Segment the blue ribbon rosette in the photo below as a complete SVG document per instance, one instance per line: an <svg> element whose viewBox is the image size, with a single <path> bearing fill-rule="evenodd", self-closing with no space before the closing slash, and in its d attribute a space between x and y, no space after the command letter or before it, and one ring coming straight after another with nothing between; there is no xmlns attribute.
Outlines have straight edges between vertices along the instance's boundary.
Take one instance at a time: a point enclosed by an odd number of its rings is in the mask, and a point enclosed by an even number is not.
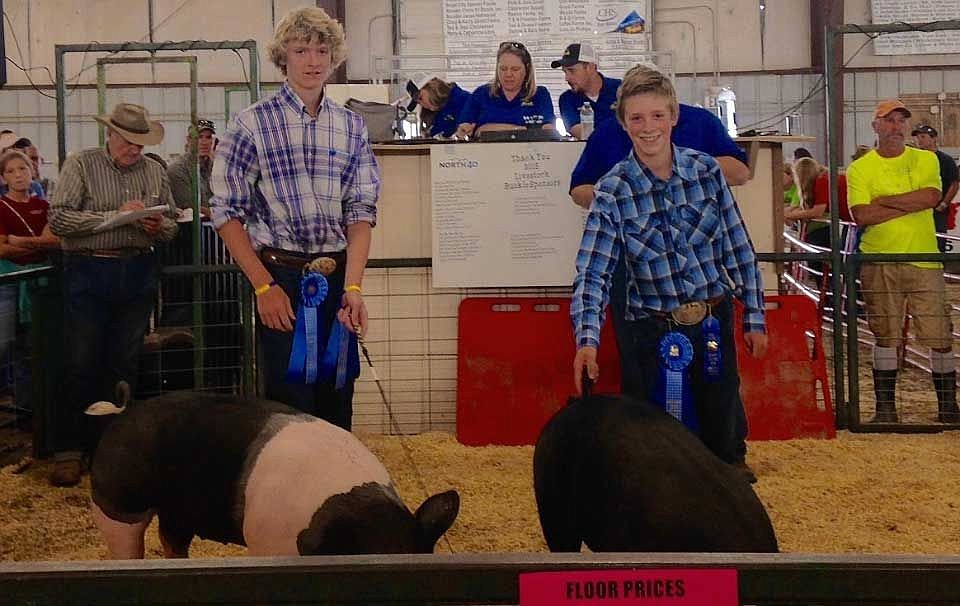
<svg viewBox="0 0 960 606"><path fill-rule="evenodd" d="M683 333L672 331L665 334L659 343L660 373L655 398L660 406L668 413L694 432L699 428L689 383L686 376L686 370L693 358L693 347L691 341Z"/></svg>
<svg viewBox="0 0 960 606"><path fill-rule="evenodd" d="M294 337L286 378L287 382L312 384L317 382L320 356L319 343L326 338L326 334L320 335L321 331L326 332L326 327L319 325L317 309L325 300L329 290L328 282L322 274L308 271L301 279L301 303L297 310Z"/></svg>
<svg viewBox="0 0 960 606"><path fill-rule="evenodd" d="M318 309L325 301L329 292L328 280L318 272L306 272L301 281L301 304L298 308L293 343L286 378L289 383L311 384L334 379L336 389L341 389L347 381L360 375L360 366L356 335L349 332L343 324L334 317L330 326L318 321Z"/></svg>
<svg viewBox="0 0 960 606"><path fill-rule="evenodd" d="M702 332L704 344L704 375L707 382L718 382L722 374L722 365L721 346L720 325L718 320L710 314L704 320L702 324Z"/></svg>

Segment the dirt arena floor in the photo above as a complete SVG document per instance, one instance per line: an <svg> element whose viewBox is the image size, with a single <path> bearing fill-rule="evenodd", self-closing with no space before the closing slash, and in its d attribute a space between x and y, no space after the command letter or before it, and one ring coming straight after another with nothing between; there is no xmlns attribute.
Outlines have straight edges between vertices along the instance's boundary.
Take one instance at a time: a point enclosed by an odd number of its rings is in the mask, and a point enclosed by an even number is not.
<svg viewBox="0 0 960 606"><path fill-rule="evenodd" d="M797 440L777 442L751 442L748 460L760 478L755 488L772 518L783 552L808 553L960 554L960 431L928 435L871 435L840 432L836 440ZM546 549L540 532L532 489L532 447L464 447L450 434L432 433L402 438L363 434L361 438L385 463L407 504L414 509L428 494L454 488L462 494L461 514L438 548L438 552L538 552ZM38 461L24 467L14 463L0 469L0 561L99 559L106 551L88 512L89 477L76 488L53 488L47 484L50 462ZM197 540L191 551L192 558L243 556L244 548ZM155 523L147 534L147 558L160 558L161 554Z"/></svg>

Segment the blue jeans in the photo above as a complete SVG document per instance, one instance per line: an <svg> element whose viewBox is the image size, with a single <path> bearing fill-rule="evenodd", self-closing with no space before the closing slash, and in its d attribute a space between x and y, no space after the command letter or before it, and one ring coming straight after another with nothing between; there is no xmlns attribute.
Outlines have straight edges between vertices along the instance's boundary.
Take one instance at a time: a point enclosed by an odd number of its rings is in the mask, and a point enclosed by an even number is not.
<svg viewBox="0 0 960 606"><path fill-rule="evenodd" d="M93 451L99 438L100 423L83 414L86 407L98 400L115 401L115 385L120 381L126 381L135 393L140 349L156 299L158 284L158 269L154 255L149 253L125 258L103 258L80 255L65 255L63 276L65 385L69 389L55 420L55 451Z"/></svg>
<svg viewBox="0 0 960 606"><path fill-rule="evenodd" d="M286 382L286 375L295 333L272 330L261 323L258 313L258 324L261 366L266 398L286 404L306 413L316 416L349 431L352 425L352 402L354 390L354 380L349 380L341 390L336 390L333 381L318 382L314 384L297 384ZM336 320L336 313L340 308L344 285L344 268L340 268L328 277L329 291L323 304L318 310L318 322L331 326ZM265 266L290 299L294 312L299 308L301 271L293 268L265 262Z"/></svg>
<svg viewBox="0 0 960 606"><path fill-rule="evenodd" d="M703 357L703 339L700 325L672 327L687 336L694 346L694 358L687 370L700 427L700 438L709 449L721 459L729 463L744 461L746 452L747 421L739 391L740 381L736 361L736 352L733 331L733 305L730 296L712 309L721 327L721 351L723 372L719 382L706 383L702 375ZM610 310L620 354L623 393L635 398L650 401L660 372L658 350L661 337L671 329L666 318L652 317L630 322L624 318L626 305L625 286L625 272L621 262L614 272Z"/></svg>

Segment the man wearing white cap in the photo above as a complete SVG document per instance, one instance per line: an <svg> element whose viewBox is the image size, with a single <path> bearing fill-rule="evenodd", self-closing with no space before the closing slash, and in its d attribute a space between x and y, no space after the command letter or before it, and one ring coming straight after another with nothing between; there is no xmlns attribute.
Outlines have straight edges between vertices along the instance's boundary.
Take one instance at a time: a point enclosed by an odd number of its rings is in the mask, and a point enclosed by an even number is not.
<svg viewBox="0 0 960 606"><path fill-rule="evenodd" d="M559 101L561 117L568 132L578 139L584 138L579 109L586 103L593 109L595 125L616 116L613 107L616 101L616 94L622 80L603 76L598 70L598 58L595 50L590 43L585 41L567 46L561 59L553 61L551 65L554 69L562 67L566 81L571 89L561 94Z"/></svg>
<svg viewBox="0 0 960 606"><path fill-rule="evenodd" d="M69 386L57 415L55 434L56 463L50 481L57 486L71 486L80 481L82 452L90 453L97 442L96 432L83 415L85 408L97 400L114 400L114 386L121 380L135 387L139 353L158 288L158 267L152 250L156 240L168 241L176 234L175 207L166 172L159 163L143 159L143 146L160 144L164 134L162 124L151 120L148 111L139 105L118 103L110 115L94 118L109 129L106 147L86 150L68 157L62 167L49 214L50 231L59 236L64 253L64 288L65 384ZM163 207L158 211L129 222L122 221L123 212L142 210L146 207ZM103 224L113 219L112 228Z"/></svg>

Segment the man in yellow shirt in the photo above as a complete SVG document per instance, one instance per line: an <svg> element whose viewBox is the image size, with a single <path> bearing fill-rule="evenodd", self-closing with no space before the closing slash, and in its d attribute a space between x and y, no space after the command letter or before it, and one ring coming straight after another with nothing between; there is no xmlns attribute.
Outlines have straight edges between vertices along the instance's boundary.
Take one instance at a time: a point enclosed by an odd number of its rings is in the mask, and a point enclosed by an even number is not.
<svg viewBox="0 0 960 606"><path fill-rule="evenodd" d="M932 152L905 146L911 113L900 100L884 100L877 105L872 126L877 136L877 147L849 165L847 172L848 203L852 217L862 230L861 251L865 253L938 253L932 210L940 201L940 176L938 159ZM869 325L876 341L873 353L873 373L876 398L876 413L871 422L897 422L895 391L898 363L897 348L903 345L902 330L905 306L909 304L918 343L930 348L930 363L941 422L959 422L960 418L956 400L956 367L952 351L952 335L949 306L946 302L942 265L937 262L871 263L863 265L861 279Z"/></svg>

